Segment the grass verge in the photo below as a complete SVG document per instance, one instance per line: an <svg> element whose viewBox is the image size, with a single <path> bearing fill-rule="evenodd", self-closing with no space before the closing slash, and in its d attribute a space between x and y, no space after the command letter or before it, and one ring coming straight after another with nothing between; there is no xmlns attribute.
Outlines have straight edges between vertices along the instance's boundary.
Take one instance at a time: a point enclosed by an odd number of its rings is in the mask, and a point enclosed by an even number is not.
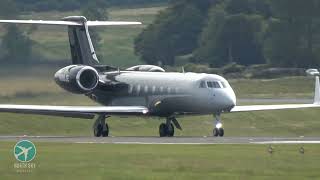
<svg viewBox="0 0 320 180"><path fill-rule="evenodd" d="M317 179L320 175L318 163L320 159L319 153L320 145L305 145L305 154L299 154L300 145L280 145L274 146L275 151L271 156L267 151L267 145L123 145L101 144L75 144L53 143L36 143L37 149L37 155L33 163L36 163L36 168L30 173L17 173L13 166L16 161L13 155L12 150L15 142L0 142L1 147L0 151L1 157L0 175L1 179L77 179L135 179L139 180L144 179L224 179L288 179L292 180L299 179Z"/></svg>

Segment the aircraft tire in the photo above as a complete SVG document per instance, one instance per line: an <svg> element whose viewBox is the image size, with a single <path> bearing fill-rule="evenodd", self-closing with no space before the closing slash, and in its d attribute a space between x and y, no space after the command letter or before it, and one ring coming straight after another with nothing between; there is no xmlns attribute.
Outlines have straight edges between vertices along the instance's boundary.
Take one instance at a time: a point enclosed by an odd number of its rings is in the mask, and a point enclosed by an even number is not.
<svg viewBox="0 0 320 180"><path fill-rule="evenodd" d="M109 135L109 127L107 123L106 124L106 130L104 131L102 131L102 137L108 137Z"/></svg>
<svg viewBox="0 0 320 180"><path fill-rule="evenodd" d="M159 129L159 133L160 137L166 137L168 133L167 129L168 131L168 129L165 123L161 123L163 124L160 124Z"/></svg>
<svg viewBox="0 0 320 180"><path fill-rule="evenodd" d="M219 130L219 136L222 137L224 136L224 130L225 129L221 128Z"/></svg>
<svg viewBox="0 0 320 180"><path fill-rule="evenodd" d="M213 131L213 135L214 137L218 137L219 135L219 129L218 128L214 128Z"/></svg>
<svg viewBox="0 0 320 180"><path fill-rule="evenodd" d="M167 126L168 137L173 137L174 135L175 130L173 124L170 124L171 127L169 129Z"/></svg>
<svg viewBox="0 0 320 180"><path fill-rule="evenodd" d="M95 137L99 137L103 134L102 133L103 128L101 124L98 124L94 129L94 135Z"/></svg>

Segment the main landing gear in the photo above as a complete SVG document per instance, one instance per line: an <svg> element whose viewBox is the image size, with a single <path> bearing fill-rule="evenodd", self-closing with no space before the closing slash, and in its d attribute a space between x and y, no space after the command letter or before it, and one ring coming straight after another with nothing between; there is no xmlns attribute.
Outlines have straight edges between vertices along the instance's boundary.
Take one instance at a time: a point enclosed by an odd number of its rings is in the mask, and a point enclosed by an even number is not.
<svg viewBox="0 0 320 180"><path fill-rule="evenodd" d="M219 137L217 136L223 137L224 135L224 128L223 130L221 119L220 114L216 114L214 115L215 117L215 121L214 125L213 134L214 137Z"/></svg>
<svg viewBox="0 0 320 180"><path fill-rule="evenodd" d="M105 119L109 117L110 116L103 115L99 115L99 116L96 120L93 126L94 136L97 137L108 137L109 135L109 127L107 123L105 121L107 120Z"/></svg>
<svg viewBox="0 0 320 180"><path fill-rule="evenodd" d="M174 126L179 129L182 130L182 129L178 121L173 117L169 117L166 119L166 123L164 123L160 124L159 129L159 133L160 137L172 137L174 136L174 132L175 132Z"/></svg>

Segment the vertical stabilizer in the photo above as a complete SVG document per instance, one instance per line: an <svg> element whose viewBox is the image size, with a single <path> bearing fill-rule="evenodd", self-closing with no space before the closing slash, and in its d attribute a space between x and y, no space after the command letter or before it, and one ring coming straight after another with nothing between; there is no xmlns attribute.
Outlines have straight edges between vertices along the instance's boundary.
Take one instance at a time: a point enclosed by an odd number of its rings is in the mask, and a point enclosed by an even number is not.
<svg viewBox="0 0 320 180"><path fill-rule="evenodd" d="M97 59L96 53L93 46L89 32L86 18L82 16L70 16L62 19L65 21L68 21L81 23L83 25L81 26L68 26L68 31L70 47L71 50L72 64L81 64L93 66L99 64L98 57Z"/></svg>

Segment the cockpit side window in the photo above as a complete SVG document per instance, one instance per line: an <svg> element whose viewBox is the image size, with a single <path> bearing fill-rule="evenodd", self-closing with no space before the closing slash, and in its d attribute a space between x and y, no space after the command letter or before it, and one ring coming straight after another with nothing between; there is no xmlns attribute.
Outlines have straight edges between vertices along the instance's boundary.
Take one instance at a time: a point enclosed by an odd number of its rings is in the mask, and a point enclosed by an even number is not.
<svg viewBox="0 0 320 180"><path fill-rule="evenodd" d="M226 88L227 88L227 86L225 82L219 81L219 82L221 85L221 87Z"/></svg>
<svg viewBox="0 0 320 180"><path fill-rule="evenodd" d="M200 84L199 88L207 88L205 81L201 81Z"/></svg>
<svg viewBox="0 0 320 180"><path fill-rule="evenodd" d="M219 81L208 81L206 82L207 84L208 89L209 88L213 88L218 89L227 88L227 84L226 86L225 82Z"/></svg>

